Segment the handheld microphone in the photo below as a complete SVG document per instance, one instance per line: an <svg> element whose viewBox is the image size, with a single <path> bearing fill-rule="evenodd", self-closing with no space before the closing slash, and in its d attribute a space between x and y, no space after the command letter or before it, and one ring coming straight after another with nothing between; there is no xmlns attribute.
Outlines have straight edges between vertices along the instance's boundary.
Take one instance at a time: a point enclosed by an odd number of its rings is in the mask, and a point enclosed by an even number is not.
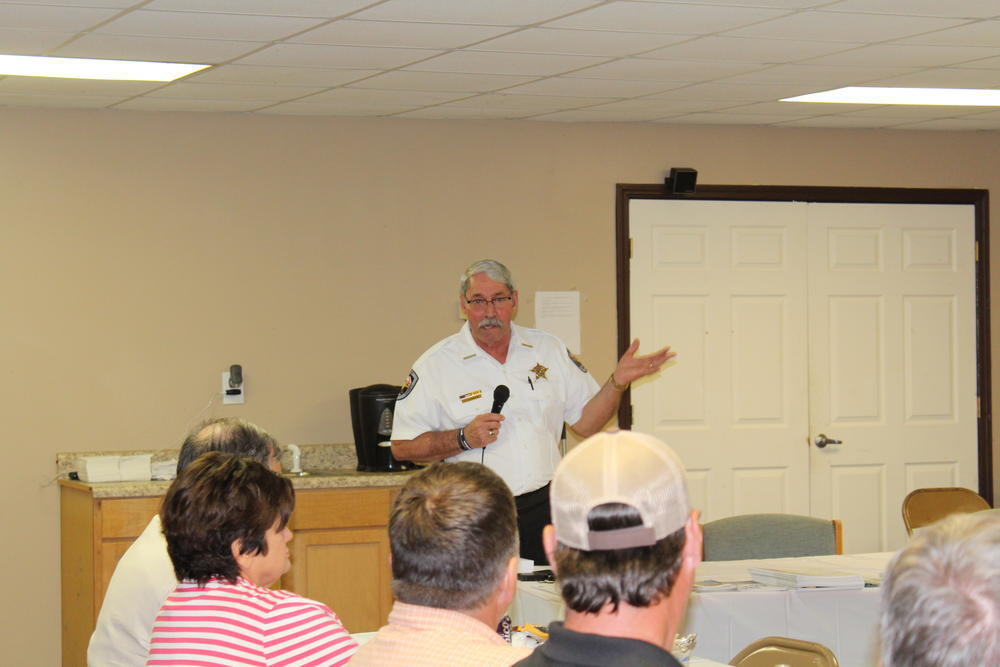
<svg viewBox="0 0 1000 667"><path fill-rule="evenodd" d="M501 384L496 387L493 394L493 402L491 410L491 413L498 414L501 412L502 408L510 396L510 389L505 385Z"/></svg>

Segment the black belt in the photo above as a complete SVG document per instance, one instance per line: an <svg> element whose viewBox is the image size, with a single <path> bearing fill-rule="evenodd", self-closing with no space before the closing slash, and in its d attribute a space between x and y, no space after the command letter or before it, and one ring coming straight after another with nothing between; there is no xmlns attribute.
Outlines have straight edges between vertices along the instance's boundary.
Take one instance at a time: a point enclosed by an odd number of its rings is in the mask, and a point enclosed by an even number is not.
<svg viewBox="0 0 1000 667"><path fill-rule="evenodd" d="M515 496L515 502L516 506L519 510L531 507L547 500L549 496L549 492L550 482L538 489L521 495Z"/></svg>

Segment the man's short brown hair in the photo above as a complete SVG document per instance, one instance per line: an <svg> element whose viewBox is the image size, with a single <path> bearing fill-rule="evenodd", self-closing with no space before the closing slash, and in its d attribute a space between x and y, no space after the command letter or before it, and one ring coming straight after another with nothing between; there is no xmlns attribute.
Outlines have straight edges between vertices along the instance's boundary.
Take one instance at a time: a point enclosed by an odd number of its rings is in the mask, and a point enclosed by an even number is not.
<svg viewBox="0 0 1000 667"><path fill-rule="evenodd" d="M500 477L483 465L471 462L436 463L409 479L396 499L390 512L389 529L394 593L401 602L430 607L459 610L474 609L485 602L498 583L510 558L517 554L518 545L515 503L510 490Z"/></svg>
<svg viewBox="0 0 1000 667"><path fill-rule="evenodd" d="M609 603L616 612L620 603L624 602L635 607L647 607L670 594L677 576L686 539L686 528L682 527L652 545L611 550L585 551L557 543L555 562L562 596L568 608L581 613L596 613ZM589 528L593 531L614 530L642 525L641 515L631 506L619 503L607 503L594 508L588 515Z"/></svg>

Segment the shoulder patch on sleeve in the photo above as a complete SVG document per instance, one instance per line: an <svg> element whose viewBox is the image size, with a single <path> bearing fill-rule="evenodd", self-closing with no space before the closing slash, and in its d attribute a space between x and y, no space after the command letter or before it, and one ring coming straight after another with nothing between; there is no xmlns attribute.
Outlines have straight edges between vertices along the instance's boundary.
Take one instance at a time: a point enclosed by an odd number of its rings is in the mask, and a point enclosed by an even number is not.
<svg viewBox="0 0 1000 667"><path fill-rule="evenodd" d="M586 368L580 360L567 348L566 350L568 355L570 359L579 370L584 373L588 372Z"/></svg>
<svg viewBox="0 0 1000 667"><path fill-rule="evenodd" d="M419 378L415 371L411 369L401 390L397 398L398 401L404 399L414 390Z"/></svg>

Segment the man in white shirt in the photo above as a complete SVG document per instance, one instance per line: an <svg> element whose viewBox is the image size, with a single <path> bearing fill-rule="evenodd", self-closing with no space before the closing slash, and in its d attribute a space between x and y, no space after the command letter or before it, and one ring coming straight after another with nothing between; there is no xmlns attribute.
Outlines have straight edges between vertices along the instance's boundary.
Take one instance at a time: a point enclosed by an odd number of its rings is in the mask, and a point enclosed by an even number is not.
<svg viewBox="0 0 1000 667"><path fill-rule="evenodd" d="M508 268L494 260L481 260L470 265L459 279L460 307L467 321L460 331L430 347L415 363L395 406L391 451L397 460L420 462L443 460L480 462L495 470L515 494L522 556L538 562L546 562L539 535L550 520L548 486L559 460L558 443L565 422L579 435L587 437L602 429L617 410L623 392L633 380L658 372L664 363L675 355L668 346L650 355L637 356L639 341L633 341L606 382L601 387L558 338L539 330L513 325L519 296ZM498 415L491 412L495 389L502 384L509 388L509 398Z"/></svg>
<svg viewBox="0 0 1000 667"><path fill-rule="evenodd" d="M120 559L107 588L95 629L88 647L88 667L131 667L145 664L153 624L160 607L176 586L177 582L161 529L160 519L159 515L153 517L143 532ZM179 453L178 472L206 452L219 451L252 457L280 473L279 445L266 431L242 419L225 418L211 420L201 425L186 438Z"/></svg>

